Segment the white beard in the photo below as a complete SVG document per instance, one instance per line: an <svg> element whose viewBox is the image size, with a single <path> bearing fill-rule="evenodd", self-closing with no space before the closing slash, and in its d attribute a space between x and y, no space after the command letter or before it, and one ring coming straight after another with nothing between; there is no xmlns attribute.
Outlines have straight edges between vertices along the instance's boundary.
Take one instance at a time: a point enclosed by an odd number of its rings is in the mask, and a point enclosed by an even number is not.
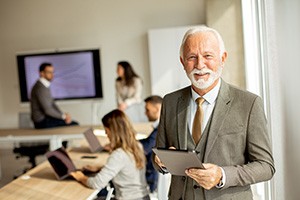
<svg viewBox="0 0 300 200"><path fill-rule="evenodd" d="M212 85L221 75L222 74L223 66L220 66L216 72L213 71L209 69L205 68L201 69L202 70L196 69L196 68L191 71L190 74L187 74L188 77L192 83L195 87L202 90L206 89ZM201 78L197 80L195 79L194 74L209 74L209 76L208 80L201 79Z"/></svg>

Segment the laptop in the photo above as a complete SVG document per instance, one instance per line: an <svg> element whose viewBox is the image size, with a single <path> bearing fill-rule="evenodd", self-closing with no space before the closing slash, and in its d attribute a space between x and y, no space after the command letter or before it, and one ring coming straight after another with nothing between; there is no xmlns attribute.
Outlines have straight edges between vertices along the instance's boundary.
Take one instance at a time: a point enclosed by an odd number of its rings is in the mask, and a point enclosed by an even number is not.
<svg viewBox="0 0 300 200"><path fill-rule="evenodd" d="M77 171L76 167L67 153L64 147L62 147L53 151L47 152L45 155L50 164L54 170L57 179L62 180L67 178L71 178L71 177L70 173L76 171Z"/></svg>
<svg viewBox="0 0 300 200"><path fill-rule="evenodd" d="M85 138L87 141L89 145L90 150L92 153L99 152L103 151L104 149L104 148L100 143L98 139L94 133L92 128L91 128L87 130L83 133Z"/></svg>

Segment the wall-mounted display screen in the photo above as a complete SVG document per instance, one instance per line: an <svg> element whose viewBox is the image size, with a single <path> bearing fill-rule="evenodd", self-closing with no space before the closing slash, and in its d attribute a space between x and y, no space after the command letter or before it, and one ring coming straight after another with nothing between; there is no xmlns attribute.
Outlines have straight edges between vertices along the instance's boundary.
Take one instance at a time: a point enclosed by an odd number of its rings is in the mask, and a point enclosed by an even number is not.
<svg viewBox="0 0 300 200"><path fill-rule="evenodd" d="M102 91L100 56L100 49L88 49L90 50L71 51L42 53L17 55L17 61L18 67L21 102L26 102L30 101L30 95L32 87L39 78L39 68L41 64L45 62L50 63L54 66L54 79L52 80L50 88L53 98L57 100L71 100L76 99L99 98L103 98Z"/></svg>

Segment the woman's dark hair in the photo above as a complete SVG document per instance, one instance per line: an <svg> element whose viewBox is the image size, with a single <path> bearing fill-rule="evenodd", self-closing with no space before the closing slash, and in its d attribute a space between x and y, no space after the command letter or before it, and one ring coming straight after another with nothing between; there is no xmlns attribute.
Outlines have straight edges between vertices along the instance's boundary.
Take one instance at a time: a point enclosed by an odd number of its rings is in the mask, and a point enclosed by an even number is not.
<svg viewBox="0 0 300 200"><path fill-rule="evenodd" d="M121 61L117 63L119 64L117 65L121 65L119 66L123 67L124 71L125 81L125 85L130 86L132 86L134 83L134 79L135 77L139 77L135 72L132 67L130 63L126 61ZM119 77L118 76L117 81L120 81L121 79L121 77Z"/></svg>

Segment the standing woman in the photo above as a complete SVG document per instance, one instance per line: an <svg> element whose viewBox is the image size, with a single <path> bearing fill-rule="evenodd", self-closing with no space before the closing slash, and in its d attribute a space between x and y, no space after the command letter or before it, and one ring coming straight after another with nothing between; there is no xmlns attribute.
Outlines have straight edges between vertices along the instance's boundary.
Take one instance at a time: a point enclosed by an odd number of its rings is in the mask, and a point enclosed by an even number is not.
<svg viewBox="0 0 300 200"><path fill-rule="evenodd" d="M73 177L84 185L94 189L102 189L112 180L115 190L116 199L129 200L150 200L149 194L145 177L145 158L142 145L135 139L135 132L127 116L122 111L115 109L107 114L101 119L106 133L110 141L111 153L107 162L101 170L94 166L85 166L86 169L93 172L99 171L95 177L86 177L82 172L78 171L72 173Z"/></svg>
<svg viewBox="0 0 300 200"><path fill-rule="evenodd" d="M125 61L120 61L117 66L117 73L118 77L116 80L116 96L117 100L118 108L119 109L123 111L133 104L142 102L142 97L141 99L142 91L142 81L140 77L135 73L132 67L129 62Z"/></svg>

